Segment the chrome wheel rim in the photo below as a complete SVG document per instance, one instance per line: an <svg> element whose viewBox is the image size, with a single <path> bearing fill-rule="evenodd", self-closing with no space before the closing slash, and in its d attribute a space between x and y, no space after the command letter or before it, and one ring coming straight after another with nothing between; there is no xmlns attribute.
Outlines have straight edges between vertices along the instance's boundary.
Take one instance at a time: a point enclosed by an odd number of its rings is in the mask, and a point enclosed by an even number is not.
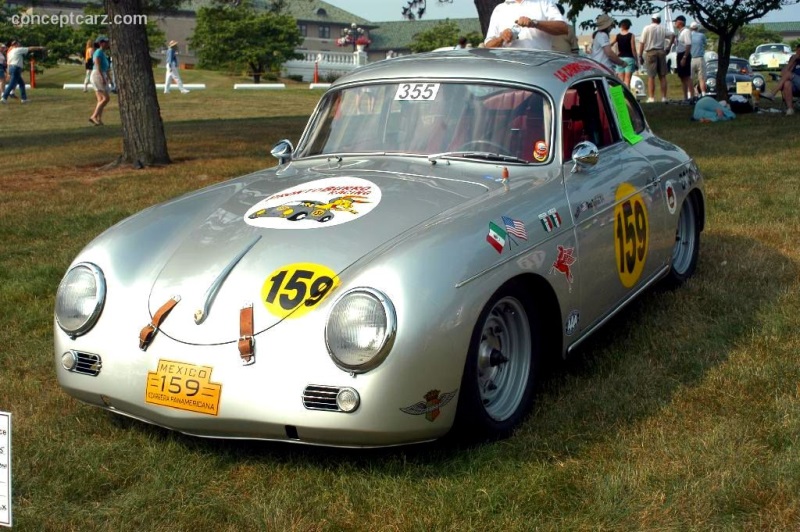
<svg viewBox="0 0 800 532"><path fill-rule="evenodd" d="M477 383L483 407L488 415L495 421L502 422L514 415L524 398L531 369L531 333L527 315L520 301L512 297L504 297L495 303L484 322L482 328L477 360Z"/></svg>
<svg viewBox="0 0 800 532"><path fill-rule="evenodd" d="M676 231L675 243L672 256L672 267L678 274L683 274L689 270L693 259L696 235L696 223L691 201L687 200L682 207Z"/></svg>

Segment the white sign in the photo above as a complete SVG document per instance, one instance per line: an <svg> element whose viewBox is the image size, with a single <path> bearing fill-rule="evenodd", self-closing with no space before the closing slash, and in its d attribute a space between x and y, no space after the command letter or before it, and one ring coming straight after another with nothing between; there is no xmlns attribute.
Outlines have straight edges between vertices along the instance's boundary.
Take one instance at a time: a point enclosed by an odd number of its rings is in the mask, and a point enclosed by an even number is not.
<svg viewBox="0 0 800 532"><path fill-rule="evenodd" d="M262 200L248 209L244 217L245 222L256 227L276 229L315 229L334 226L357 219L367 214L378 205L381 199L381 190L376 184L364 179L352 177L322 179L285 189Z"/></svg>
<svg viewBox="0 0 800 532"><path fill-rule="evenodd" d="M402 101L410 100L411 101L431 101L436 99L440 85L437 83L406 83L399 85L394 99Z"/></svg>
<svg viewBox="0 0 800 532"><path fill-rule="evenodd" d="M0 525L5 526L12 526L11 498L11 413L0 412Z"/></svg>

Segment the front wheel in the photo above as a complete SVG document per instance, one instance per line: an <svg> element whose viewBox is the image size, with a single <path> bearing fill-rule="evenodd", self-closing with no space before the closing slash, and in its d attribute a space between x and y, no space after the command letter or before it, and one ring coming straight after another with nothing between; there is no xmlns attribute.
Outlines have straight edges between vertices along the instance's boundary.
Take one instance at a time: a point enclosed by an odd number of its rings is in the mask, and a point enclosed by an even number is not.
<svg viewBox="0 0 800 532"><path fill-rule="evenodd" d="M463 376L456 423L458 431L468 437L489 438L506 438L521 422L529 410L533 400L535 379L538 375L537 366L541 348L539 326L532 306L518 293L522 290L501 289L487 304L481 314L473 332Z"/></svg>
<svg viewBox="0 0 800 532"><path fill-rule="evenodd" d="M700 239L700 229L696 202L690 194L682 205L678 220L675 237L675 243L673 248L671 269L665 280L667 286L676 287L686 282L695 272L699 253Z"/></svg>

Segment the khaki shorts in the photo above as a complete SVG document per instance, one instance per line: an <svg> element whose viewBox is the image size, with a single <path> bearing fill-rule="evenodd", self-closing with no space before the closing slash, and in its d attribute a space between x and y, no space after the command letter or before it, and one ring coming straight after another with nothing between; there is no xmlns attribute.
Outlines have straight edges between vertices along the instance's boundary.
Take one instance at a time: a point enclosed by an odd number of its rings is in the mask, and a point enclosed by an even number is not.
<svg viewBox="0 0 800 532"><path fill-rule="evenodd" d="M104 78L101 73L97 70L93 70L90 79L91 83L93 87L96 92L102 92L109 93L109 87L105 82Z"/></svg>
<svg viewBox="0 0 800 532"><path fill-rule="evenodd" d="M705 63L704 58L700 57L693 57L691 60L691 74L692 78L700 80L700 79L705 80L706 74Z"/></svg>
<svg viewBox="0 0 800 532"><path fill-rule="evenodd" d="M650 50L645 53L645 64L648 76L652 78L658 75L658 77L664 77L667 75L666 54L665 50Z"/></svg>

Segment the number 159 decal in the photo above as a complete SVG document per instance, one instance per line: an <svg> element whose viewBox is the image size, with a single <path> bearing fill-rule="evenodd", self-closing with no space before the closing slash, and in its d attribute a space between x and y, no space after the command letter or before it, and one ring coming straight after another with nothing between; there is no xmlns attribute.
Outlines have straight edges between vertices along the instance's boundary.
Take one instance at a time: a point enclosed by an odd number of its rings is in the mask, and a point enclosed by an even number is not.
<svg viewBox="0 0 800 532"><path fill-rule="evenodd" d="M623 286L630 288L637 282L643 272L649 245L649 226L646 206L640 194L634 194L635 190L630 184L624 183L617 188L614 223L616 260L618 273Z"/></svg>
<svg viewBox="0 0 800 532"><path fill-rule="evenodd" d="M405 83L399 85L394 100L411 101L430 101L435 100L440 86L438 83Z"/></svg>
<svg viewBox="0 0 800 532"><path fill-rule="evenodd" d="M262 301L270 313L281 318L291 317L297 318L314 309L340 282L334 271L322 265L310 263L296 263L281 267L270 274L262 285L261 296Z"/></svg>

